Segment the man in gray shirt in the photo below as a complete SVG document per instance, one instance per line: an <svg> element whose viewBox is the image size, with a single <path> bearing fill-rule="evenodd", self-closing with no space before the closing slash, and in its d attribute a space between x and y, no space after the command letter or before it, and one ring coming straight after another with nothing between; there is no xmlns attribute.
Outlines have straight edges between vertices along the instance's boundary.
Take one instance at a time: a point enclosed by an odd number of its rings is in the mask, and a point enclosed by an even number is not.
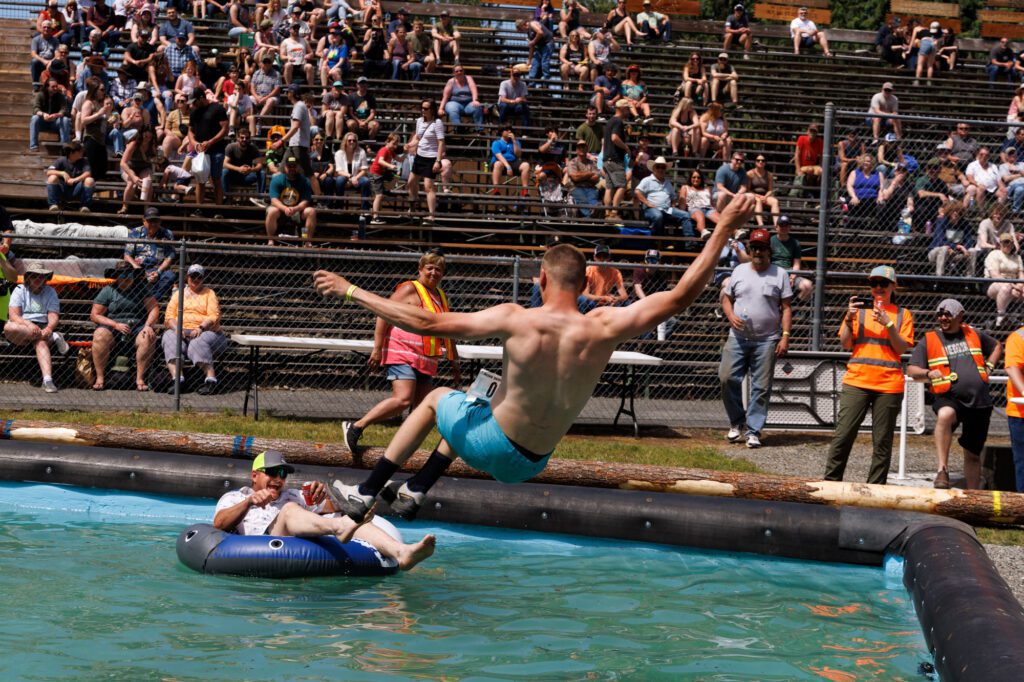
<svg viewBox="0 0 1024 682"><path fill-rule="evenodd" d="M528 89L522 78L520 72L513 66L510 71L510 78L500 83L497 107L499 118L499 123L504 123L509 116L520 117L523 127L528 127L530 123L530 117L528 101Z"/></svg>
<svg viewBox="0 0 1024 682"><path fill-rule="evenodd" d="M748 449L760 447L760 433L766 421L775 361L787 352L792 319L791 306L792 292L787 272L770 262L770 234L765 229L756 229L751 233L748 249L752 260L736 267L724 289L722 299L723 310L730 323L730 333L724 345L719 371L724 405L730 421L729 442L739 442L745 425ZM748 409L744 409L741 390L743 378L750 372L750 396Z"/></svg>
<svg viewBox="0 0 1024 682"><path fill-rule="evenodd" d="M313 172L310 156L310 149L311 143L309 110L298 84L292 84L285 87L289 102L293 105L290 117L290 127L281 140L273 144L276 149L287 143L289 155L296 157L304 174L312 183L314 194L321 194L318 182Z"/></svg>

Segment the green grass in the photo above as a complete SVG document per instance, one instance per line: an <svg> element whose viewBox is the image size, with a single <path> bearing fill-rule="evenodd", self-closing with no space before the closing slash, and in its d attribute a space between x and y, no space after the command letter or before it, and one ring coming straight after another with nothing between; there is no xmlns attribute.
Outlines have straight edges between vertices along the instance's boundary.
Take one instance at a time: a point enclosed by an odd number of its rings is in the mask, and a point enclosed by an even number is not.
<svg viewBox="0 0 1024 682"><path fill-rule="evenodd" d="M225 413L76 412L22 411L4 415L8 418L83 424L97 424L178 431L250 436L323 442L342 442L341 421L307 421L277 418L266 414L258 421L238 415ZM689 444L683 439L640 439L620 437L570 435L565 438L555 451L556 458L685 467L744 472L758 472L757 467L747 460L733 459L720 454L716 448L703 444ZM396 427L375 425L368 428L360 442L369 446L385 446L396 432ZM431 449L437 444L438 437L435 431L425 441L424 448Z"/></svg>
<svg viewBox="0 0 1024 682"><path fill-rule="evenodd" d="M980 542L987 544L1017 546L1024 545L1024 529L1017 527L1004 528L984 527L975 527L976 533Z"/></svg>

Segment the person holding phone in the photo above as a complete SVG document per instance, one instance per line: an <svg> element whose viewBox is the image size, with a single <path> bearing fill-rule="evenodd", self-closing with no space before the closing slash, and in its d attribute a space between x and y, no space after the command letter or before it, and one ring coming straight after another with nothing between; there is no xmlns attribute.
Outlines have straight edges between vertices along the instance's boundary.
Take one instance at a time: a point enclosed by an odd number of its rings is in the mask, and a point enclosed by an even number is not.
<svg viewBox="0 0 1024 682"><path fill-rule="evenodd" d="M867 275L871 291L871 302L859 296L851 296L838 333L843 348L852 351L843 382L836 428L830 445L824 480L841 481L858 431L870 408L872 416L872 434L873 454L867 483L885 484L891 460L893 436L904 390L904 378L901 357L914 343L913 319L910 311L895 304L893 296L896 285L896 272L891 266L877 266Z"/></svg>

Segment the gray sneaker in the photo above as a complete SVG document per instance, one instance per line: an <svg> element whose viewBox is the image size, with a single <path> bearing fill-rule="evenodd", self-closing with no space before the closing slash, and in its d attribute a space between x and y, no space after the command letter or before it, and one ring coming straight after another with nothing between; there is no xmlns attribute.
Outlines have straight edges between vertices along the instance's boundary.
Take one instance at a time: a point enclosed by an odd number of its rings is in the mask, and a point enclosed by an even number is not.
<svg viewBox="0 0 1024 682"><path fill-rule="evenodd" d="M405 482L391 481L385 486L380 495L383 500L388 503L395 515L410 521L414 520L426 495L424 492L415 492L410 490Z"/></svg>
<svg viewBox="0 0 1024 682"><path fill-rule="evenodd" d="M52 379L48 379L42 382L42 386L43 390L47 393L55 393L59 391Z"/></svg>
<svg viewBox="0 0 1024 682"><path fill-rule="evenodd" d="M362 523L375 503L375 496L360 494L358 486L347 485L336 479L327 489L327 493L335 509L344 513L358 523Z"/></svg>

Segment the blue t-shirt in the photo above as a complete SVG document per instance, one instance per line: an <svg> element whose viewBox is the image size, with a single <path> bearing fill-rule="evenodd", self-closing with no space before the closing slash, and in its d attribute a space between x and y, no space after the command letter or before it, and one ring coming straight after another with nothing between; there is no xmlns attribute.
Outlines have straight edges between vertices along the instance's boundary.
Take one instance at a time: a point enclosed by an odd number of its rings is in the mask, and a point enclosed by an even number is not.
<svg viewBox="0 0 1024 682"><path fill-rule="evenodd" d="M58 295L52 287L45 285L39 294L32 294L27 286L23 284L16 287L10 297L9 307L16 307L20 309L23 318L28 321L46 325L48 321L48 312L60 313L60 307Z"/></svg>
<svg viewBox="0 0 1024 682"><path fill-rule="evenodd" d="M500 153L508 163L513 164L517 158L515 151L515 142L506 142L503 138L499 138L492 143L491 148L492 154L491 161L491 165L498 164L497 157Z"/></svg>
<svg viewBox="0 0 1024 682"><path fill-rule="evenodd" d="M621 79L615 78L610 78L603 74L598 76L594 81L594 85L599 87L606 88L609 92L609 97L613 97L618 94L619 94L621 86Z"/></svg>
<svg viewBox="0 0 1024 682"><path fill-rule="evenodd" d="M745 169L737 172L732 169L729 164L724 164L716 171L715 180L715 185L722 184L725 188L731 192L736 193L743 185L747 184L747 174Z"/></svg>
<svg viewBox="0 0 1024 682"><path fill-rule="evenodd" d="M287 174L283 172L275 175L272 179L269 190L270 199L277 199L288 208L298 205L301 201L312 201L312 190L308 179L303 174L297 174L293 181L289 179Z"/></svg>

